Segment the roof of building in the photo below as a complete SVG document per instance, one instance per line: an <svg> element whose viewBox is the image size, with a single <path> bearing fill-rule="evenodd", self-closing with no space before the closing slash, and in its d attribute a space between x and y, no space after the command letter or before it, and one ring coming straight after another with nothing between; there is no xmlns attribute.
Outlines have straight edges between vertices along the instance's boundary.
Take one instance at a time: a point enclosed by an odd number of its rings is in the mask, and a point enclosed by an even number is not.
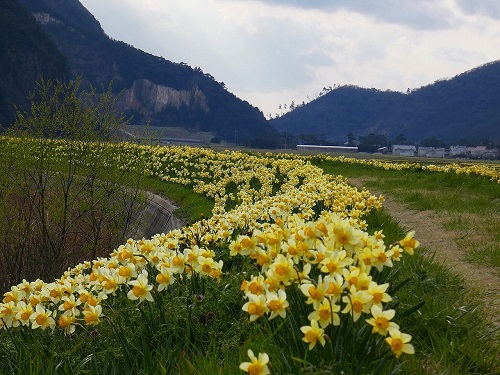
<svg viewBox="0 0 500 375"><path fill-rule="evenodd" d="M343 146L332 146L314 145L308 145L298 144L297 147L316 148L321 148L338 149L353 150L357 150L358 148L359 147Z"/></svg>
<svg viewBox="0 0 500 375"><path fill-rule="evenodd" d="M393 151L394 149L411 150L416 150L416 146L414 145L393 145Z"/></svg>

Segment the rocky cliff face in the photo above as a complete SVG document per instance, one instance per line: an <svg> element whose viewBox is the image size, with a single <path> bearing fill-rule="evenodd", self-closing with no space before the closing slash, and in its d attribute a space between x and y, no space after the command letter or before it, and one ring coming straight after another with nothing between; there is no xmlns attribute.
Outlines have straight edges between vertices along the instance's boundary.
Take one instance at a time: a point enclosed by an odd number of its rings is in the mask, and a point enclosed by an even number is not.
<svg viewBox="0 0 500 375"><path fill-rule="evenodd" d="M207 99L203 92L196 86L193 86L191 90L178 90L162 85L156 84L146 79L141 79L133 82L132 87L126 90L121 94L118 102L121 109L126 111L131 109L140 112L144 119L151 119L156 113L160 113L166 109L174 109L179 110L183 107L196 111L209 112Z"/></svg>
<svg viewBox="0 0 500 375"><path fill-rule="evenodd" d="M33 13L33 15L38 23L42 25L45 25L49 23L59 23L60 21L53 17L49 14L40 12L41 13Z"/></svg>

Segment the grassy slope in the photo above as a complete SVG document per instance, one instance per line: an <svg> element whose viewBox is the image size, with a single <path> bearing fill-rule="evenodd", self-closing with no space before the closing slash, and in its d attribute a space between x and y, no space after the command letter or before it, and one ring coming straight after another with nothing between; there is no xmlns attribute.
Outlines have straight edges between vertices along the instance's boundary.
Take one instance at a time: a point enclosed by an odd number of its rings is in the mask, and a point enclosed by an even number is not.
<svg viewBox="0 0 500 375"><path fill-rule="evenodd" d="M210 216L214 205L214 202L206 197L195 193L190 189L181 185L162 181L154 177L148 177L141 182L142 186L144 189L169 198L173 200L179 207L175 212L175 215L184 220L187 224L191 224L201 219L201 218Z"/></svg>
<svg viewBox="0 0 500 375"><path fill-rule="evenodd" d="M408 282L398 293L399 299L409 308L421 302L426 302L417 312L408 317L404 325L412 328L408 331L414 337L418 355L403 362L404 373L431 374L490 374L500 370L498 331L487 325L483 318L483 309L488 309L464 287L463 279L427 257L418 255L406 258L399 275L399 282ZM486 178L442 173L405 171L387 171L368 166L344 163L318 163L326 172L364 180L368 189L384 192L407 204L413 209L434 211L442 215L446 229L475 232L474 238L480 237L484 240L471 243L465 235L457 238L460 245L467 248L470 260L498 267L500 255L499 241L500 231L500 186ZM384 228L389 243L398 231L398 225L386 212L377 214L372 226ZM472 225L465 226L465 220L476 220Z"/></svg>
<svg viewBox="0 0 500 375"><path fill-rule="evenodd" d="M387 171L367 166L344 163L326 163L320 166L328 173L341 174L347 177L363 178L368 189L384 192L404 203L410 208L420 211L428 210L436 212L442 217L444 226L451 230L457 231L456 239L460 246L464 247L468 253L468 260L496 267L500 267L500 218L500 185L493 182L484 177L459 175L452 173L441 173L417 171Z"/></svg>

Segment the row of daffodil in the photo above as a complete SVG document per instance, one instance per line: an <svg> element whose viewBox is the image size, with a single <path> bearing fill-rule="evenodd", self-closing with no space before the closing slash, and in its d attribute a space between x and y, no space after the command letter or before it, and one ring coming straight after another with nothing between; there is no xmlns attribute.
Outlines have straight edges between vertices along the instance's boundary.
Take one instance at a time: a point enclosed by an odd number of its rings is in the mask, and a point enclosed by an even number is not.
<svg viewBox="0 0 500 375"><path fill-rule="evenodd" d="M223 264L209 248L209 243L227 241L235 230L253 227L251 236L239 235L229 246L231 256L247 255L256 260L262 271L261 275L253 277L241 286L249 300L243 307L252 321L269 312L271 318L286 315L286 288L297 283L314 309L310 316L311 325L302 327L304 339L312 350L317 341L324 345L323 329L330 324L338 324L338 313L341 303L345 305L342 312L351 314L356 322L363 313L371 312L372 317L366 321L374 326L374 332L391 335L386 339L396 355L413 352L408 336L401 333L395 323L389 321L395 315L393 310L383 311L382 302L388 302L391 298L386 292L388 284L376 285L369 274L372 267L380 270L383 266L392 266L392 261L400 259L403 250L397 245L386 250L381 232L372 237L362 230L365 224L358 218L371 208L380 206L380 200L346 185L344 180L339 178L331 181L316 181L293 192L270 197L256 204L247 204L225 214L220 214L187 228L156 236L150 240L129 241L114 251L109 258L83 263L66 272L60 279L50 283L24 281L5 294L0 310L3 323L6 327L29 325L33 328L55 328L57 324L69 333L73 332L79 322L91 325L100 323L105 299L121 291L126 291L129 300L153 301L153 294L163 290L194 272L214 278L222 278ZM314 206L321 201L337 212L325 211L318 220L314 220ZM400 243L410 253L418 244L410 235ZM316 279L312 279L313 267L322 272ZM154 272L155 284L151 283L150 272Z"/></svg>
<svg viewBox="0 0 500 375"><path fill-rule="evenodd" d="M42 162L45 164L41 167L47 168L58 165L58 163L74 163L73 168L79 168L79 171L86 168L93 168L97 166L106 173L106 169L115 170L134 171L148 175L152 173L149 168L151 162L149 158L150 154L145 146L129 143L112 143L77 141L70 141L62 139L37 139L0 136L0 149L3 155L9 157L8 162L13 163L24 162L35 168ZM96 160L100 161L96 166Z"/></svg>
<svg viewBox="0 0 500 375"><path fill-rule="evenodd" d="M63 140L39 140L35 142L29 139L6 137L0 137L1 143L10 143L17 147L22 143L24 147L29 146L36 155L44 145L48 145L54 158L60 159L65 157L70 149L74 152L75 146L79 147L84 155L93 155L99 157L105 152L110 166L129 169L140 165L144 173L157 176L162 179L192 187L197 192L208 195L217 201L216 212L223 212L221 208L229 198L238 199L242 202L267 196L273 192L273 186L283 184L282 178L290 178L290 184L297 183L297 178L304 177L305 173L296 168L306 165L311 166L304 162L314 157L327 161L367 165L387 170L396 170L415 169L438 172L485 176L500 184L500 164L470 163L444 163L440 165L415 162L390 161L378 159L364 159L341 156L337 157L322 154L313 156L304 156L296 154L277 154L267 153L263 155L238 152L217 152L210 149L181 146L168 147L140 145L129 143L108 144L102 148L102 143L84 142L70 142ZM228 182L234 182L238 187L236 196L231 197L224 193ZM258 189L250 185L252 180L257 181ZM280 189L285 192L286 185ZM28 152L24 157L30 157Z"/></svg>
<svg viewBox="0 0 500 375"><path fill-rule="evenodd" d="M361 159L342 156L334 157L327 155L318 155L317 157L327 161L367 165L386 170L401 170L414 169L425 171L471 175L476 175L486 177L500 184L500 164L470 163L445 163L437 165L435 164L427 164L415 162L404 162L386 161L378 159Z"/></svg>
<svg viewBox="0 0 500 375"><path fill-rule="evenodd" d="M77 158L81 168L90 167L99 159L99 168L107 166L126 170L140 169L141 173L154 176L162 180L183 185L214 200L213 213L225 213L229 200L235 204L252 203L279 192L287 191L322 176L322 170L312 165L304 159L273 155L269 153L264 155L231 151L217 152L211 149L176 146L167 147L140 145L128 143L106 144L104 148L102 143L59 140L36 140L2 137L1 142L12 144L13 148L23 147L24 152L19 155L28 161L37 159L37 155L43 152L48 159L48 163L66 160L70 157Z"/></svg>
<svg viewBox="0 0 500 375"><path fill-rule="evenodd" d="M54 158L65 158L69 152L74 152L76 147L81 149L81 155L91 155L91 159L83 162L91 165L93 158L98 157L102 160L108 160L110 168L117 167L126 170L140 169L142 173L155 176L163 180L181 184L191 188L194 192L208 196L215 201L213 213L224 213L228 201L239 203L253 202L280 191L284 191L297 186L305 179L321 175L322 171L306 161L312 157L293 154L252 154L232 151L218 152L210 149L181 146L164 147L139 145L130 143L108 144L102 148L102 143L82 142L69 142L62 140L45 140L41 142L33 142L35 154L39 152L38 148L47 142ZM437 165L412 162L395 162L376 159L360 159L341 156L318 155L313 157L327 161L368 165L387 170L396 170L415 169L439 172L484 176L500 183L500 165L453 163ZM2 137L2 141L28 144L31 140ZM234 185L232 191L227 191L230 185Z"/></svg>
<svg viewBox="0 0 500 375"><path fill-rule="evenodd" d="M229 180L238 183L238 189L242 190L241 205L226 213L221 206L212 217L198 222L189 227L156 236L149 240L129 240L108 257L77 265L52 283L24 281L7 292L0 307L1 322L6 327L28 326L43 329L60 327L68 333L74 332L78 324L97 325L105 314L106 299L124 292L131 301L153 301L153 296L190 276L194 272L217 279L224 276L223 263L212 249L212 244L227 244L233 256L246 255L255 260L262 272L243 283L242 288L249 301L243 307L252 321L266 314L271 318L286 316L286 289L298 285L313 310L309 317L311 325L302 327L304 339L312 349L317 342L324 344L324 327L337 324L339 310L357 320L364 314L372 314L367 323L374 326L373 331L384 335L396 356L413 352L409 336L400 332L397 325L390 321L394 315L394 310L383 311L383 303L390 300L386 284L380 285L371 280L370 270L391 267L393 261L399 260L404 250L410 253L418 244L411 233L397 246L385 247L381 232L371 237L365 232L366 224L361 219L368 211L381 206L382 198L373 197L365 190L360 191L347 185L345 179L322 174L320 170L297 158L282 159L268 156L254 156L238 153L212 153L188 148L174 148L171 152L159 147L132 146L120 156L126 158L128 153L151 160L144 172L166 179L160 171L177 163L183 167L170 169L184 173L191 168L205 169L198 164L211 164L206 180L191 186L199 191L214 191L214 197L224 197L224 190ZM277 195L258 197L244 182L255 176L244 172L258 170L259 182L268 192L278 175L282 175ZM220 186L212 176L227 180ZM223 174L223 168L231 168L231 174ZM261 179L259 172L270 176ZM318 218L319 210L324 210L323 214ZM173 160L162 160L167 155Z"/></svg>
<svg viewBox="0 0 500 375"><path fill-rule="evenodd" d="M184 147L160 147L151 149L156 160L153 164L153 174L166 181L191 186L194 192L208 196L216 201L213 213L224 213L227 201L232 201L238 204L251 203L278 192L287 191L318 177L322 174L321 169L315 167L306 161L301 159L294 160L266 155L251 154L233 151L218 152L208 149ZM227 191L230 184L234 185L232 191Z"/></svg>
<svg viewBox="0 0 500 375"><path fill-rule="evenodd" d="M254 204L243 204L235 209L224 214L219 214L196 223L189 227L174 231L165 236L158 236L149 241L130 241L111 254L110 260L100 259L79 265L65 273L64 277L56 282L46 284L40 281L28 284L24 282L17 286L13 286L11 291L6 293L0 314L7 326L28 323L30 309L44 307L37 302L58 303L63 296L68 294L68 282L73 286L69 289L73 294L76 285L78 286L77 295L82 294L81 301L86 303L82 308L94 305L108 294L116 291L108 285L94 295L97 290L92 274L83 277L83 271L92 268L109 273L113 266L102 267L103 263L111 265L129 258L123 256L123 250L132 249L134 263L141 265L140 272L145 264L145 258L135 258L143 249L160 244L160 251L164 238L168 239L168 248L177 250L173 265L189 253L188 249L179 249L183 246L187 247L194 242L207 246L214 242L227 241L231 238L233 232L245 228L261 228L269 226L269 221L296 211L306 219L314 215L313 207L322 201L344 216L350 212L353 217L358 217L375 207L380 207L382 200L371 196L366 190L360 191L347 185L344 179L323 176L323 179L312 180L287 194L268 197ZM113 273L112 277L125 276L125 279L119 279L121 285L137 275L137 271L129 274L124 273L123 263L118 270L121 274ZM51 296L48 300L43 296L47 293ZM106 282L107 278L100 277L101 282ZM137 251L136 246L140 246L141 251ZM182 271L185 267L181 267L176 271ZM77 310L69 309L70 314ZM215 275L220 267L216 266ZM91 297L87 303L86 296Z"/></svg>

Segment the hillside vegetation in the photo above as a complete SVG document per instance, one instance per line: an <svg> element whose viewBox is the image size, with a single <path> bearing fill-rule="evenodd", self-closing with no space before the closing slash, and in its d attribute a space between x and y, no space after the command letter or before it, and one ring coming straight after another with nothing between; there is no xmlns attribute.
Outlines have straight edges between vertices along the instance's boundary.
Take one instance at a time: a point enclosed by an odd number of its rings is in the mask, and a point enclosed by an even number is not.
<svg viewBox="0 0 500 375"><path fill-rule="evenodd" d="M43 75L46 79L55 78L67 78L69 74L65 59L49 36L38 24L31 14L19 4L17 0L5 0L0 3L0 125L7 126L14 120L14 104L24 108L29 104L28 95L34 88L36 83Z"/></svg>

